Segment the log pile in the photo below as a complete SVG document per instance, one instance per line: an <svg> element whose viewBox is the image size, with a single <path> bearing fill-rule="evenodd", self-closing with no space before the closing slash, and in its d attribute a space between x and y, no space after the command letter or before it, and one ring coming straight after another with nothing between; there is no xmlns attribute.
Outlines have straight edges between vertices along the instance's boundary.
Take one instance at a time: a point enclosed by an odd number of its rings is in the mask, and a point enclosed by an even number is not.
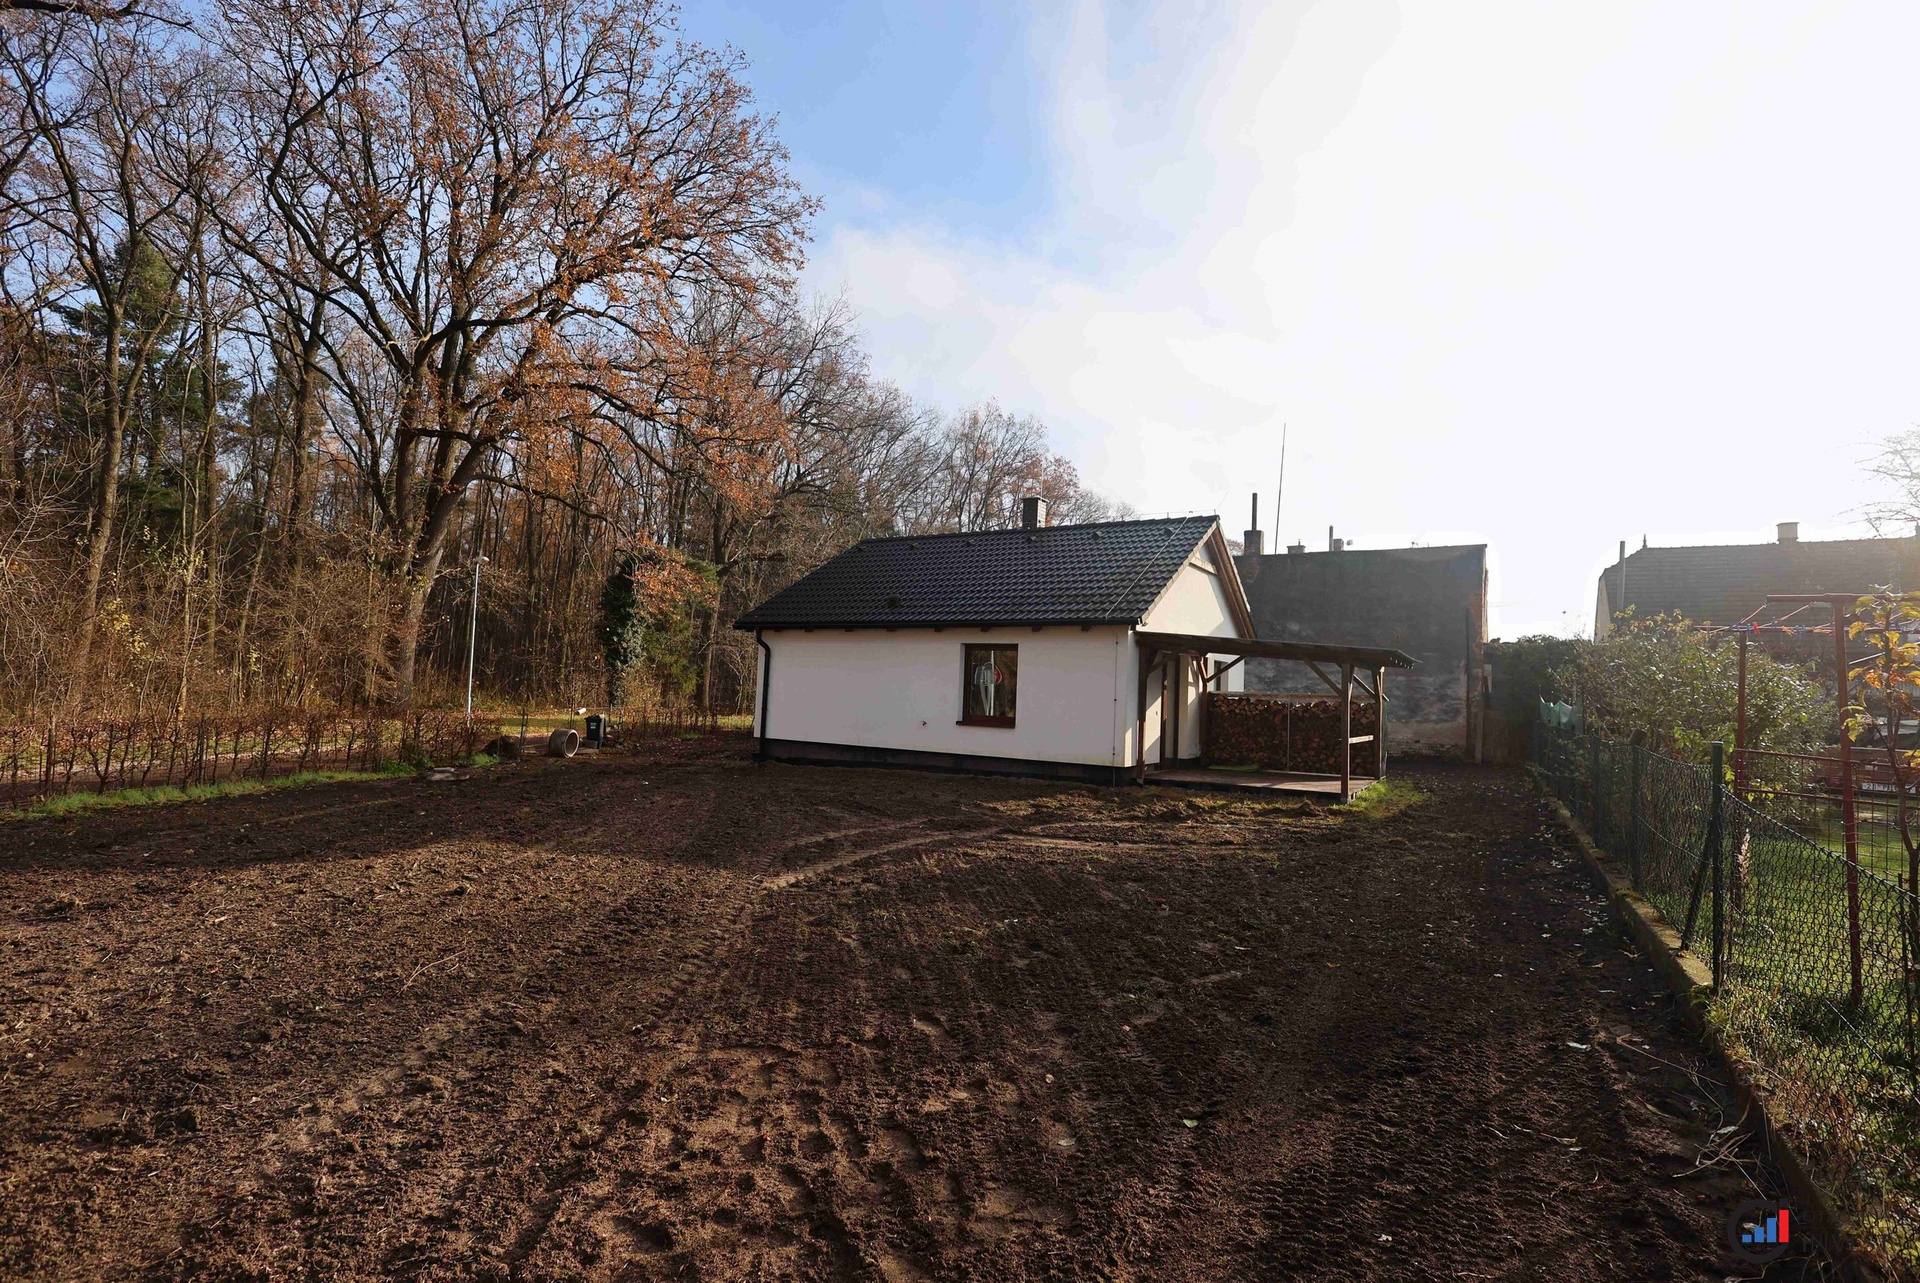
<svg viewBox="0 0 1920 1283"><path fill-rule="evenodd" d="M1333 774L1340 773L1340 703L1334 699L1289 699L1255 694L1208 692L1205 716L1207 759L1210 764L1224 766L1255 766L1267 770ZM1358 776L1376 775L1377 741L1352 746L1351 771ZM1375 733L1375 710L1369 701L1357 700L1353 703L1351 733L1356 736Z"/></svg>

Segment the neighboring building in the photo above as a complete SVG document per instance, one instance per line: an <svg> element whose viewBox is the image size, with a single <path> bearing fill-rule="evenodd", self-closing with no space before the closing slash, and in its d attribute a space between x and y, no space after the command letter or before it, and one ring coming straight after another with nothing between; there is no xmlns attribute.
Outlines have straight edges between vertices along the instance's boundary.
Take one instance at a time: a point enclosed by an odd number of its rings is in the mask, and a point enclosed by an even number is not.
<svg viewBox="0 0 1920 1283"><path fill-rule="evenodd" d="M1920 586L1920 537L1886 538L1801 542L1797 523L1779 523L1776 542L1763 544L1641 548L1607 568L1598 579L1594 637L1606 638L1620 613L1630 609L1636 619L1672 613L1698 624L1726 625L1738 623L1762 608L1769 594L1867 593L1882 585L1910 591Z"/></svg>
<svg viewBox="0 0 1920 1283"><path fill-rule="evenodd" d="M1383 668L1411 664L1404 654L1356 648L1291 645L1257 640L1243 587L1216 517L1206 516L1047 527L1042 502L1029 500L1019 530L864 540L746 614L734 626L754 632L763 656L755 724L763 756L794 761L865 763L1065 776L1115 784L1205 757L1207 693L1239 691L1247 657L1297 655L1353 674L1340 716L1350 719L1354 687L1377 687Z"/></svg>
<svg viewBox="0 0 1920 1283"><path fill-rule="evenodd" d="M1329 539L1338 551L1261 554L1258 530L1248 532L1238 566L1259 638L1277 641L1297 640L1390 647L1413 657L1419 667L1392 678L1387 705L1389 738L1395 752L1480 758L1484 733L1487 578L1485 545L1355 550ZM1325 689L1315 675L1296 662L1271 659L1248 660L1247 690L1307 694Z"/></svg>

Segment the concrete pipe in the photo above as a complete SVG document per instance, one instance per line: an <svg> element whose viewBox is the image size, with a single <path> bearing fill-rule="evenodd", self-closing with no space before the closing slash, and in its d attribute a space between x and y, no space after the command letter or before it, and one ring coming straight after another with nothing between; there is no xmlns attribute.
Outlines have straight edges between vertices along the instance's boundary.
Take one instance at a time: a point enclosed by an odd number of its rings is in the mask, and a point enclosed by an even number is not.
<svg viewBox="0 0 1920 1283"><path fill-rule="evenodd" d="M561 728L553 731L550 736L547 747L548 755L556 757L569 758L575 755L580 746L580 734L571 728Z"/></svg>

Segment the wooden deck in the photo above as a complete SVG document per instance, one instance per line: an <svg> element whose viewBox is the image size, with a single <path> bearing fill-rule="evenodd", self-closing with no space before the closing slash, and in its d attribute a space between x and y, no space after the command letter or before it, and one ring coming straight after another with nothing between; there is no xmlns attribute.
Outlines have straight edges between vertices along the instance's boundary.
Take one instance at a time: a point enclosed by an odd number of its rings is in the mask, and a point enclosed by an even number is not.
<svg viewBox="0 0 1920 1283"><path fill-rule="evenodd" d="M1340 781L1338 776L1303 773L1180 768L1148 772L1146 783L1158 785L1237 792L1266 792L1312 796L1339 801ZM1355 798L1378 781L1373 777L1353 776L1352 791Z"/></svg>

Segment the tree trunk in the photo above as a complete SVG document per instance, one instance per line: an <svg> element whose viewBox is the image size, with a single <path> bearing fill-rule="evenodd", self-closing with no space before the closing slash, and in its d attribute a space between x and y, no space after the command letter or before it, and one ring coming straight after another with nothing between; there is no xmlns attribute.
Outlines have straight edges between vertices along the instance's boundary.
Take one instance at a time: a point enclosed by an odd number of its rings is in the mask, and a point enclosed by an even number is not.
<svg viewBox="0 0 1920 1283"><path fill-rule="evenodd" d="M400 707L410 706L413 699L420 632L425 619L430 596L439 569L440 553L437 547L421 568L409 577L406 593L406 602L396 637L393 684L393 702Z"/></svg>
<svg viewBox="0 0 1920 1283"><path fill-rule="evenodd" d="M411 705L414 691L420 635L427 613L431 591L438 575L452 521L493 442L482 441L471 444L457 465L452 466L444 478L435 475L433 486L422 505L424 518L409 568L404 611L395 641L394 703L404 706Z"/></svg>
<svg viewBox="0 0 1920 1283"><path fill-rule="evenodd" d="M100 471L96 480L93 517L88 534L81 617L70 668L72 691L77 696L88 681L93 640L97 625L100 593L107 555L114 532L118 498L118 474L121 467L125 426L121 392L119 350L121 319L117 308L108 308L106 318L105 393L105 430Z"/></svg>
<svg viewBox="0 0 1920 1283"><path fill-rule="evenodd" d="M306 318L301 340L293 409L286 532L289 565L296 578L302 569L305 555L304 531L309 503L306 457L315 415L319 374L318 359L324 321L324 296L317 295Z"/></svg>

